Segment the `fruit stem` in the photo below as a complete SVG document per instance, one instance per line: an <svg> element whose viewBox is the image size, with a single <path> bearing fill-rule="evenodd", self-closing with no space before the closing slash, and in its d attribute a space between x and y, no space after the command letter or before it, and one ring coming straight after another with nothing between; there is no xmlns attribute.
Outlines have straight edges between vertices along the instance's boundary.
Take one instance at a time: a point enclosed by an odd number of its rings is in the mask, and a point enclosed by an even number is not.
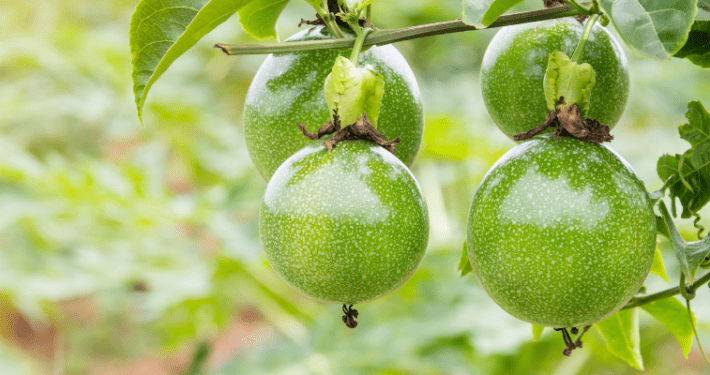
<svg viewBox="0 0 710 375"><path fill-rule="evenodd" d="M363 46L382 45L413 39L469 31L482 30L472 25L468 25L461 20L448 21L414 26L397 29L381 30L379 29L370 36ZM214 48L219 48L228 55L240 55L282 53L329 49L352 48L354 44L354 38L341 39L295 42L266 45L242 44L216 44ZM508 14L500 17L494 22L487 29L574 16L587 13L581 12L568 5L558 7Z"/></svg>
<svg viewBox="0 0 710 375"><path fill-rule="evenodd" d="M660 292L644 296L632 298L621 310L638 307L664 298L672 297L681 293L680 285ZM710 281L710 272L706 272L701 278L697 280L691 285L686 287L688 293L695 293L695 291Z"/></svg>
<svg viewBox="0 0 710 375"><path fill-rule="evenodd" d="M357 68L359 56L363 46L363 44L368 34L370 34L373 30L368 27L358 32L350 57L350 60Z"/></svg>
<svg viewBox="0 0 710 375"><path fill-rule="evenodd" d="M601 16L598 14L593 14L589 19L586 24L584 29L580 40L570 60L573 62L578 62L584 51L585 46L588 40L594 25Z"/></svg>

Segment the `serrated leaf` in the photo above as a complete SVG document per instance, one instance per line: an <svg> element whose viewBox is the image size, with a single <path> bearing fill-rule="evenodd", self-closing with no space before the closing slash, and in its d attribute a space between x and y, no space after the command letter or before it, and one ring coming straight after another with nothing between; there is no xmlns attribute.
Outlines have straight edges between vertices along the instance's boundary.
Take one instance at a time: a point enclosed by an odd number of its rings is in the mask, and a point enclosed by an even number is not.
<svg viewBox="0 0 710 375"><path fill-rule="evenodd" d="M661 322L674 336L680 344L686 359L691 348L694 335L694 331L689 318L686 306L674 297L670 297L651 302L640 307L651 314L655 318Z"/></svg>
<svg viewBox="0 0 710 375"><path fill-rule="evenodd" d="M132 58L134 91L138 117L142 120L142 114L147 94L154 83L168 68L175 60L193 46L204 36L226 20L242 7L253 0L141 0L132 16L129 35Z"/></svg>
<svg viewBox="0 0 710 375"><path fill-rule="evenodd" d="M485 12L482 18L482 22L485 26L489 26L491 24L499 17L512 7L518 4L524 0L494 0Z"/></svg>
<svg viewBox="0 0 710 375"><path fill-rule="evenodd" d="M263 39L277 36L276 31L276 22L283 10L291 0L254 0L238 10L239 22L247 33L252 36L259 39Z"/></svg>
<svg viewBox="0 0 710 375"><path fill-rule="evenodd" d="M465 240L463 243L462 253L458 267L458 269L461 273L461 278L469 273L473 272L471 264L468 255L467 248L467 244Z"/></svg>
<svg viewBox="0 0 710 375"><path fill-rule="evenodd" d="M685 43L697 12L697 0L660 1L648 0L601 0L601 4L620 35L630 49L639 56L662 60L669 60Z"/></svg>
<svg viewBox="0 0 710 375"><path fill-rule="evenodd" d="M539 341L540 338L545 328L544 326L540 326L535 324L532 324L532 331L533 337L535 341Z"/></svg>
<svg viewBox="0 0 710 375"><path fill-rule="evenodd" d="M324 84L324 91L331 115L337 112L343 127L354 123L365 113L372 124L376 127L382 98L384 91L384 79L379 73L367 68L359 68L348 59L338 55L332 71L327 77Z"/></svg>
<svg viewBox="0 0 710 375"><path fill-rule="evenodd" d="M660 277L667 282L669 281L665 268L664 262L660 250L656 248L652 265L650 270L650 274L651 273Z"/></svg>
<svg viewBox="0 0 710 375"><path fill-rule="evenodd" d="M666 206L664 201L660 201L658 207L668 228L674 250L682 271L685 275L687 283L693 283L694 279L695 273L700 265L710 252L710 237L706 237L701 240L693 242L687 242L678 231Z"/></svg>
<svg viewBox="0 0 710 375"><path fill-rule="evenodd" d="M485 28L486 26L483 22L484 15L495 0L463 0L463 8L462 21L467 24L474 26L478 28Z"/></svg>
<svg viewBox="0 0 710 375"><path fill-rule="evenodd" d="M600 322L594 324L594 326L603 338L606 345L607 350L619 358L625 361L631 366L639 370L643 370L643 362L640 351L640 342L638 316L637 309L628 309L620 311L608 318Z"/></svg>
<svg viewBox="0 0 710 375"><path fill-rule="evenodd" d="M589 109L589 101L595 81L595 73L591 65L587 63L579 64L570 60L568 56L562 52L555 50L549 56L547 69L544 78L544 90L549 111L553 110L560 97L564 97L566 106L577 104L583 117Z"/></svg>
<svg viewBox="0 0 710 375"><path fill-rule="evenodd" d="M694 64L706 68L710 67L710 21L697 21L693 24L686 43L674 56L678 58L686 58Z"/></svg>
<svg viewBox="0 0 710 375"><path fill-rule="evenodd" d="M671 199L679 198L683 207L682 218L689 218L693 212L697 212L710 201L710 115L698 100L688 103L689 111L685 114L689 122L678 127L681 138L689 142L692 147L684 153L682 168L682 176L692 189L688 189L681 179L680 164L682 155L664 155L658 160L657 171L659 177L667 183Z"/></svg>

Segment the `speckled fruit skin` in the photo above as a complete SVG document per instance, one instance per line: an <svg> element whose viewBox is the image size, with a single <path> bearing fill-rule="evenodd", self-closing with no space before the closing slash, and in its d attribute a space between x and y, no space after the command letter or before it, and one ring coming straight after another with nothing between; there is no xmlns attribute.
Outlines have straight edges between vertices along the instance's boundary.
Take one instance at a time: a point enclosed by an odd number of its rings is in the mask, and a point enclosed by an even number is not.
<svg viewBox="0 0 710 375"><path fill-rule="evenodd" d="M517 318L542 326L569 327L588 325L603 319L620 309L641 287L651 267L655 248L656 225L651 203L643 184L624 160L609 148L570 138L555 139L550 136L538 136L515 147L497 161L484 178L473 198L468 219L467 234L468 253L473 269L490 296L504 309Z"/></svg>
<svg viewBox="0 0 710 375"><path fill-rule="evenodd" d="M324 81L330 72L338 55L349 57L351 49L314 51L269 55L260 67L247 92L244 110L244 132L249 153L260 174L268 181L281 163L294 153L311 142L303 136L296 123L301 123L312 133L329 120L330 115L323 91ZM372 68L384 77L385 89L378 121L378 130L390 139L400 136L402 141L397 145L396 156L408 166L413 163L419 150L423 134L424 116L419 89L413 73L400 53L391 45L373 47L360 54L359 65ZM285 42L331 39L325 28L319 26L298 33L288 38Z"/></svg>
<svg viewBox="0 0 710 375"><path fill-rule="evenodd" d="M339 143L329 154L322 144L315 143L300 150L281 165L268 183L260 213L260 234L268 260L278 275L294 288L319 301L353 304L375 299L397 288L411 276L424 255L428 239L428 214L421 191L414 177L401 161L379 146L363 141Z"/></svg>
<svg viewBox="0 0 710 375"><path fill-rule="evenodd" d="M491 41L484 55L481 67L481 89L485 105L493 120L504 133L510 137L518 133L524 132L544 122L549 111L544 94L543 82L548 63L548 55L556 49L571 57L580 39L584 27L572 18L562 19L505 27L498 32ZM627 60L619 44L605 28L597 24L594 28L579 63L590 63L596 74L596 82L592 90L590 101L590 108L587 117L596 119L612 128L617 124L625 108L629 93L629 76Z"/></svg>

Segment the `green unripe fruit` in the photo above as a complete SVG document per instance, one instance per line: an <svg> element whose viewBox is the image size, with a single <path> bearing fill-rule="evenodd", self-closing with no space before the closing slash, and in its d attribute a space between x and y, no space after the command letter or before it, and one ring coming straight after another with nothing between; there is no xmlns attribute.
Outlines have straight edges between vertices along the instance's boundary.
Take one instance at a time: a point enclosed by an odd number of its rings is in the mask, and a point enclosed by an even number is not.
<svg viewBox="0 0 710 375"><path fill-rule="evenodd" d="M316 142L299 151L286 160L277 170L268 184L260 212L260 233L267 257L274 270L289 284L314 299L329 302L352 304L368 301L382 296L403 284L412 274L424 255L428 238L428 214L421 191L411 172L392 154L380 147L365 141L348 141L340 143L329 153L322 144Z"/></svg>
<svg viewBox="0 0 710 375"><path fill-rule="evenodd" d="M325 79L331 71L338 55L349 57L351 49L310 51L269 55L260 67L247 92L244 110L244 129L247 147L253 162L263 177L268 181L281 163L294 153L310 143L298 128L297 123L303 124L312 134L331 119L323 90ZM378 72L384 79L385 84L378 122L378 129L389 140L401 136L401 141L397 146L396 156L408 166L414 162L422 140L424 120L420 94L415 78L407 63L394 46L386 45L381 47L373 46L359 55L359 66L368 67ZM323 27L315 27L295 34L285 42L323 40L332 38Z"/></svg>
<svg viewBox="0 0 710 375"><path fill-rule="evenodd" d="M556 139L552 136L539 136L516 146L498 160L485 176L473 198L468 219L467 238L468 252L472 267L487 292L501 307L515 317L541 326L570 327L589 325L607 317L622 307L641 287L651 267L656 243L656 223L652 205L644 186L627 163L609 148L570 138Z"/></svg>
<svg viewBox="0 0 710 375"><path fill-rule="evenodd" d="M568 18L506 27L500 30L491 41L483 57L480 77L482 94L487 110L498 127L509 137L531 129L545 122L549 110L547 106L543 85L544 76L547 69L549 54L557 49L571 57L582 35L583 26L572 18ZM579 63L590 63L596 74L596 82L591 90L590 107L587 117L596 119L612 128L617 124L625 108L629 93L629 77L627 60L619 44L606 29L597 24L593 29Z"/></svg>

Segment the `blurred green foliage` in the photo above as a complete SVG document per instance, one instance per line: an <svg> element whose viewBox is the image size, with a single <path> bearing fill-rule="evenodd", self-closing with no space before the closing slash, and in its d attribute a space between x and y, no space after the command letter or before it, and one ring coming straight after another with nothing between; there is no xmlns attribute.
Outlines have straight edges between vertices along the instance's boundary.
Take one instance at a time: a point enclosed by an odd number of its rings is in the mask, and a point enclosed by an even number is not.
<svg viewBox="0 0 710 375"><path fill-rule="evenodd" d="M265 184L248 159L241 128L241 111L247 86L264 56L227 57L210 47L215 43L253 43L234 19L222 25L174 64L150 92L142 127L135 112L131 90L128 24L136 1L74 0L27 2L11 0L0 3L0 83L0 320L0 366L2 374L62 373L67 374L111 373L150 356L173 357L181 364L164 373L184 371L201 343L214 341L208 368L221 374L519 374L634 373L629 367L605 351L601 339L590 332L584 348L569 358L561 356L562 340L547 330L539 342L532 342L531 326L507 315L490 300L473 276L458 277L457 270L468 207L477 185L489 167L514 143L494 127L483 105L478 84L479 61L495 29L436 37L397 44L419 78L427 115L424 144L413 169L430 207L431 232L429 250L414 277L391 296L360 306L359 328L350 331L342 325L340 307L320 304L299 295L274 275L260 250L257 213ZM628 159L651 190L662 185L655 174L655 162L663 152L676 153L687 148L676 132L691 99L710 105L710 73L682 60L661 63L629 56L632 79L631 99L611 146ZM664 328L641 311L642 349L648 374L707 373L695 352L684 362L681 348ZM375 25L391 28L460 18L461 1L418 0L375 3ZM299 19L315 17L305 2L292 2L279 22L281 39L296 31ZM694 301L703 338L710 342L710 298L705 291ZM671 280L677 279L678 269L667 242L660 243ZM667 284L657 276L649 276L648 290L664 289ZM516 11L535 5L522 3ZM684 226L687 239L694 233Z"/></svg>

